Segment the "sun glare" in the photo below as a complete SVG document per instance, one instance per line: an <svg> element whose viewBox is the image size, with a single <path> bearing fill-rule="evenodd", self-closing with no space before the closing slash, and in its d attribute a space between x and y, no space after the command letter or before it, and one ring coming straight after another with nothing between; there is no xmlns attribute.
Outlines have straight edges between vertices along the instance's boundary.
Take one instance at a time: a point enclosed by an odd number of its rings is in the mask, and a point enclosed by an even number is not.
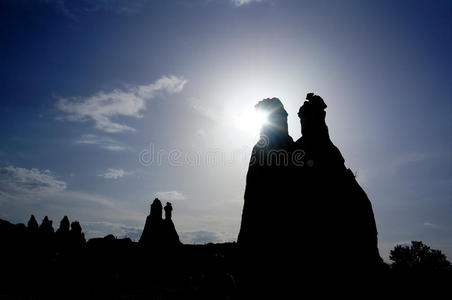
<svg viewBox="0 0 452 300"><path fill-rule="evenodd" d="M239 130L248 132L254 134L258 134L261 128L268 120L268 114L265 113L261 111L248 111L250 112L243 113L234 117L234 124Z"/></svg>

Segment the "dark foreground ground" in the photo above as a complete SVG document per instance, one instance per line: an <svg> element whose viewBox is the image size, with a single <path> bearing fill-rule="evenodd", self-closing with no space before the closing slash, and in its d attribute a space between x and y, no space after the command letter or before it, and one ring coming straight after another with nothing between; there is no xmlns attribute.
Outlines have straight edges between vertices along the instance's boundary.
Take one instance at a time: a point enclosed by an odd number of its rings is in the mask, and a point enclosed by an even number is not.
<svg viewBox="0 0 452 300"><path fill-rule="evenodd" d="M267 258L263 256L256 267L259 271L246 281L241 274L250 273L249 266L241 257L236 243L196 245L181 245L166 247L156 245L145 247L128 239L117 239L111 235L104 238L92 239L87 242L79 240L80 234L71 237L70 233L48 235L26 231L24 226L3 222L0 243L0 299L303 299L317 299L325 296L329 298L341 296L363 299L370 297L388 298L396 295L402 298L424 295L429 299L437 299L441 293L450 294L449 290L452 285L451 271L411 270L413 269L396 270L386 265L376 273L352 274L347 268L336 270L323 267L308 273L305 268L288 265L278 269L279 274L266 268ZM308 256L305 261L312 267L313 263ZM278 257L269 257L268 260L277 261ZM284 280L280 278L289 278L290 283ZM253 278L259 278L256 283Z"/></svg>
<svg viewBox="0 0 452 300"><path fill-rule="evenodd" d="M117 239L110 237L102 239L92 239L80 247L58 251L53 255L45 245L38 244L20 248L3 245L1 250L0 299L229 299L234 298L237 289L235 260L237 253L236 244L182 245L173 249L153 248L144 248L129 239Z"/></svg>
<svg viewBox="0 0 452 300"><path fill-rule="evenodd" d="M241 293L237 247L236 243L197 245L183 245L176 249L145 249L127 239L106 238L89 241L86 246L70 253L60 253L53 257L40 257L42 248L38 245L13 253L2 253L2 259L0 299L262 299L272 287L265 283L255 292L255 296ZM409 295L427 295L432 299L442 291L452 286L451 274L419 274L397 273L388 267L387 271L378 275L385 278L369 277L361 278L355 283L338 278L335 285L334 281L322 282L322 276L315 280L301 280L298 287L290 287L292 291L296 291L295 299L314 299L308 296L314 290L319 295L332 296L345 293L352 297L363 298L371 295L383 297L396 294L404 298ZM275 299L288 299L287 295L281 296Z"/></svg>

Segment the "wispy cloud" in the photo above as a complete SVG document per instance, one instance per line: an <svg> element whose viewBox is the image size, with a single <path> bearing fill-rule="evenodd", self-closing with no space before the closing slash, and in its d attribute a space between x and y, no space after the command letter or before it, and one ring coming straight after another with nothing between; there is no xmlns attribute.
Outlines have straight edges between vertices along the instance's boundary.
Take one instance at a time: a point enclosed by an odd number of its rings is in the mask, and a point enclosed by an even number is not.
<svg viewBox="0 0 452 300"><path fill-rule="evenodd" d="M15 1L17 5L20 5L25 7L38 4L42 5L46 5L54 9L58 13L74 21L79 21L79 18L86 15L102 11L112 12L121 15L131 15L139 13L149 0L98 0L94 1L90 0L80 0L76 1L66 0L24 0L20 1Z"/></svg>
<svg viewBox="0 0 452 300"><path fill-rule="evenodd" d="M68 191L66 182L57 179L53 173L49 170L41 170L34 168L30 169L11 166L0 168L0 201L13 199L16 200L26 200L40 198L46 198L52 201L57 198L63 203L65 198L74 203L79 201L95 203L104 207L115 208L112 202L101 196L74 191Z"/></svg>
<svg viewBox="0 0 452 300"><path fill-rule="evenodd" d="M66 214L69 212L74 215L80 215L87 221L94 221L103 220L113 222L121 222L137 224L143 221L143 216L139 213L132 211L119 199L117 199L104 195L81 191L74 191L66 190L50 197L46 197L46 201L42 201L40 209L47 211L57 211L62 212L59 214Z"/></svg>
<svg viewBox="0 0 452 300"><path fill-rule="evenodd" d="M177 191L166 191L164 192L158 192L156 193L156 197L160 199L160 200L171 201L183 200L187 198L181 193Z"/></svg>
<svg viewBox="0 0 452 300"><path fill-rule="evenodd" d="M125 90L115 90L108 92L100 91L91 96L85 97L60 98L55 106L66 115L60 118L69 121L77 121L81 122L90 120L95 122L95 128L106 132L113 133L128 131L135 131L135 129L123 124L111 120L116 117L127 117L142 118L141 112L146 109L146 101L154 98L159 91L165 91L171 94L180 92L186 83L185 79L174 76L164 76L153 83L129 88Z"/></svg>
<svg viewBox="0 0 452 300"><path fill-rule="evenodd" d="M0 168L0 200L4 201L6 200L19 198L52 194L60 192L65 190L67 186L66 182L56 179L53 173L49 170L40 170L35 168L29 169L11 166L9 166Z"/></svg>
<svg viewBox="0 0 452 300"><path fill-rule="evenodd" d="M30 169L12 166L0 167L0 203L2 207L7 206L9 211L27 210L37 215L60 216L68 214L74 216L82 216L87 221L94 221L101 220L109 222L118 222L128 224L140 224L143 220L142 214L129 210L120 200L111 198L107 196L80 191L72 191L67 188L66 182L60 180L49 170L42 170L34 168ZM121 231L110 232L116 234Z"/></svg>
<svg viewBox="0 0 452 300"><path fill-rule="evenodd" d="M106 179L118 179L123 177L126 176L134 174L134 172L132 171L126 171L120 168L119 169L109 168L102 173L97 175Z"/></svg>
<svg viewBox="0 0 452 300"><path fill-rule="evenodd" d="M415 152L408 152L410 153L405 153L401 156L397 157L393 162L393 166L394 168L398 168L411 164L420 162L428 159L432 157L430 154Z"/></svg>
<svg viewBox="0 0 452 300"><path fill-rule="evenodd" d="M108 137L95 135L93 134L85 134L75 141L78 144L97 145L101 147L102 148L112 151L123 151L128 149L129 147L120 142L115 140Z"/></svg>
<svg viewBox="0 0 452 300"><path fill-rule="evenodd" d="M423 226L424 225L426 227L434 229L439 229L439 226L436 224L429 222L424 222Z"/></svg>
<svg viewBox="0 0 452 300"><path fill-rule="evenodd" d="M232 3L237 6L240 6L252 3L253 2L262 2L262 0L231 0Z"/></svg>

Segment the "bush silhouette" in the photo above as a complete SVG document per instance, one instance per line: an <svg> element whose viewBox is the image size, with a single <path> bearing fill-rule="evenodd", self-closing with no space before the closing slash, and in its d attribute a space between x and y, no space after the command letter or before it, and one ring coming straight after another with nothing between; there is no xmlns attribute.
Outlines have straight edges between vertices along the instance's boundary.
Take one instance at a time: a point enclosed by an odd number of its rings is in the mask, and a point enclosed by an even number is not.
<svg viewBox="0 0 452 300"><path fill-rule="evenodd" d="M420 241L412 241L410 246L405 246L399 245L395 246L393 250L390 251L390 260L393 261L392 268L396 270L407 271L421 271L425 272L448 271L452 271L452 266L445 255L439 250L432 249Z"/></svg>

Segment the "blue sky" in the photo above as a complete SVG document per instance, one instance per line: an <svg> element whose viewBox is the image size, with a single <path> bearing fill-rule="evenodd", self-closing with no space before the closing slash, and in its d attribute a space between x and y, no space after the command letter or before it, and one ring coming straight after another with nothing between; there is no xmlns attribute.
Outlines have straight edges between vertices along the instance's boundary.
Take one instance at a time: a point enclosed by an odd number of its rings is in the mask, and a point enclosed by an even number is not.
<svg viewBox="0 0 452 300"><path fill-rule="evenodd" d="M88 236L102 236L108 233L138 237L152 200L156 196L173 203L175 224L184 242L230 241L235 239L239 229L248 158L258 133L250 122L255 102L268 97L279 97L289 113L289 132L295 140L301 136L296 113L307 92L319 93L328 104L327 119L331 136L372 201L378 227L380 249L384 258L395 244L421 240L452 257L452 90L452 4L448 1L321 1L260 0L127 1L115 0L89 1L25 0L0 2L0 218L25 223L33 212L40 221L46 214L58 224L63 215L79 220Z"/></svg>

